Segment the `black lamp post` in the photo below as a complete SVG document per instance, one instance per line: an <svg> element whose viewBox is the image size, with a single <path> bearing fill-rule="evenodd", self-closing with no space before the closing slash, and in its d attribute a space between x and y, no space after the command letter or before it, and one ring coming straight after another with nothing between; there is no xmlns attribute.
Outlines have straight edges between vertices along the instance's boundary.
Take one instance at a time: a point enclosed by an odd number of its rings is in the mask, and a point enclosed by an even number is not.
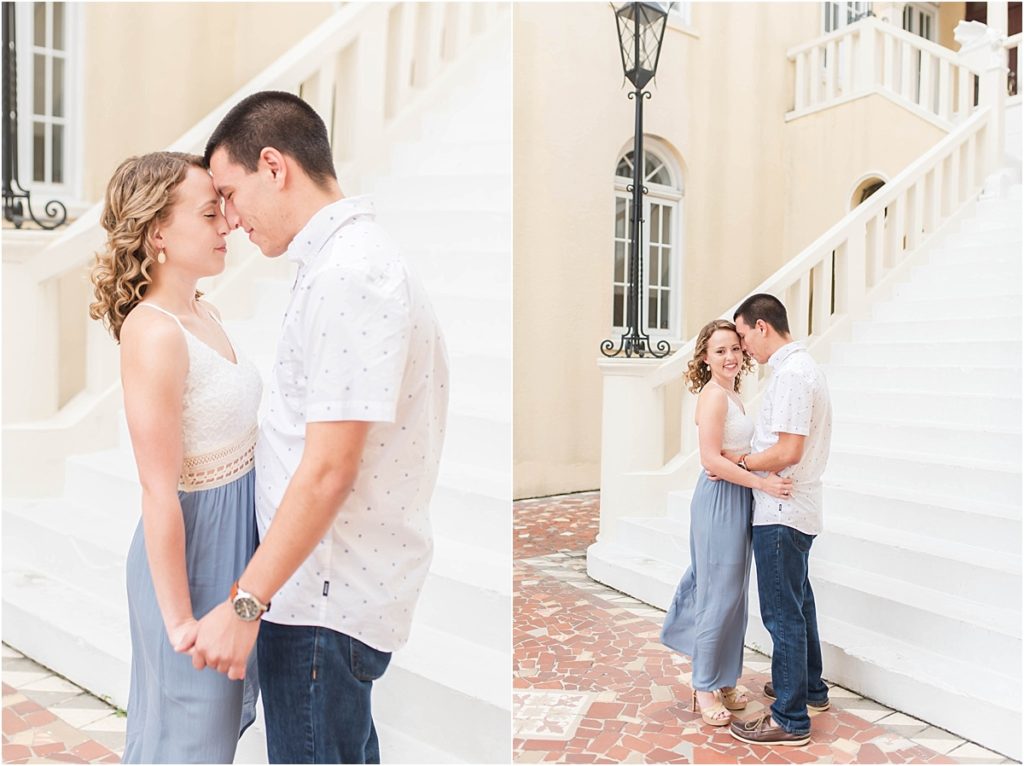
<svg viewBox="0 0 1024 766"><path fill-rule="evenodd" d="M643 113L643 100L652 96L644 88L655 75L667 21L667 12L661 4L649 2L624 3L615 12L624 75L636 88L626 96L635 100L635 124L633 182L627 189L632 195L625 330L617 349L614 340L605 339L599 347L605 356L651 356L659 359L669 353L670 345L665 339L660 340L652 347L649 337L642 327L642 268L641 247L642 195L647 191L644 186Z"/></svg>
<svg viewBox="0 0 1024 766"><path fill-rule="evenodd" d="M46 218L39 220L32 209L29 191L21 187L19 180L17 143L18 125L17 90L17 54L15 34L15 3L5 2L2 9L3 37L2 107L3 111L2 187L3 203L3 216L19 229L28 217L43 229L53 229L66 221L67 213L65 206L57 200L51 200L44 205Z"/></svg>

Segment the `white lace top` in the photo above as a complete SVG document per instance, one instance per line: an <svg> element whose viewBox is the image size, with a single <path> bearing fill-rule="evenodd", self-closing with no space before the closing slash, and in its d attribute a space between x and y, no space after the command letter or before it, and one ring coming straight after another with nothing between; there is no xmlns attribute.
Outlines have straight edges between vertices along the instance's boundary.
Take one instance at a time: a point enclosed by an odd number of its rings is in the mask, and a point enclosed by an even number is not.
<svg viewBox="0 0 1024 766"><path fill-rule="evenodd" d="M174 314L152 303L139 303L172 317L183 333L188 347L189 367L186 379L182 414L183 450L184 458L179 487L187 491L210 489L228 484L252 468L257 434L257 414L262 392L261 376L253 363L235 352L237 363L233 363L187 330Z"/></svg>
<svg viewBox="0 0 1024 766"><path fill-rule="evenodd" d="M722 449L731 452L749 452L754 431L754 423L752 417L744 413L740 405L735 402L732 395L728 395L728 406L723 431Z"/></svg>

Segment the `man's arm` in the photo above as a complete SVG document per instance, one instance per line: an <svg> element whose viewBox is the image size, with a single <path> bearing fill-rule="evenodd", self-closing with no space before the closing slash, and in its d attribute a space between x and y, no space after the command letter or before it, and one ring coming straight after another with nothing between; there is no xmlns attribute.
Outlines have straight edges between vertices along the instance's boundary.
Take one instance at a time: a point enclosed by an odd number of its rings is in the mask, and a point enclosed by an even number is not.
<svg viewBox="0 0 1024 766"><path fill-rule="evenodd" d="M802 458L806 436L792 433L780 432L778 442L764 452L748 454L745 461L748 471L765 471L776 473L799 463ZM734 462L738 462L740 456L736 455Z"/></svg>
<svg viewBox="0 0 1024 766"><path fill-rule="evenodd" d="M290 482L265 538L239 579L239 587L251 593L263 602L267 603L308 556L328 531L355 483L367 433L371 423L360 421L308 422L304 452L298 467ZM198 669L210 665L235 680L244 676L246 661L257 636L259 621L245 622L236 616L230 603L226 601L213 609L201 620L193 654L193 663Z"/></svg>

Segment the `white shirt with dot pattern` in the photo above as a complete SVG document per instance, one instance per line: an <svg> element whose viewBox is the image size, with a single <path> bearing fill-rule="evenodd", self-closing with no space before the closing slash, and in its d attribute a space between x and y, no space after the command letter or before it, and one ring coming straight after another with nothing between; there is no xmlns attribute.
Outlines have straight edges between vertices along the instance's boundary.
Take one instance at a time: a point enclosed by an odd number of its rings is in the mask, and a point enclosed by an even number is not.
<svg viewBox="0 0 1024 766"><path fill-rule="evenodd" d="M768 360L772 373L764 394L751 448L757 454L777 444L781 432L806 436L801 462L780 472L781 476L793 479L793 491L790 499L782 500L759 490L754 490L753 526L783 524L809 535L818 535L822 530L822 476L825 470L830 449L832 426L832 409L825 375L801 342L792 342L778 349Z"/></svg>
<svg viewBox="0 0 1024 766"><path fill-rule="evenodd" d="M269 385L267 409L256 448L256 505L259 533L264 538L303 453L306 423L325 421L372 421L354 486L325 537L272 599L272 609L262 618L280 624L321 626L345 633L381 651L395 651L407 641L415 606L432 558L432 540L428 506L436 481L447 416L448 394L448 360L440 329L424 291L376 220L369 197L345 198L319 210L290 244L285 256L299 264Z"/></svg>

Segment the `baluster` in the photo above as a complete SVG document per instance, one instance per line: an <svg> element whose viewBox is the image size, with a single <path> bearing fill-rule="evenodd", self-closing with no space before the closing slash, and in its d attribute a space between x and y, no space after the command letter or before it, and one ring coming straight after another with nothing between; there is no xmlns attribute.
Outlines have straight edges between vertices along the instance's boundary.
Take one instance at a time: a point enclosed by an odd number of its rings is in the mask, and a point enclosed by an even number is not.
<svg viewBox="0 0 1024 766"><path fill-rule="evenodd" d="M794 101L794 110L797 111L804 109L807 104L808 83L807 82L807 55L805 51L800 51L796 56L795 88Z"/></svg>
<svg viewBox="0 0 1024 766"><path fill-rule="evenodd" d="M856 62L858 71L856 87L863 92L873 88L876 84L878 74L878 63L876 59L879 54L879 48L877 42L877 32L875 28L870 26L862 29L855 40L856 44Z"/></svg>
<svg viewBox="0 0 1024 766"><path fill-rule="evenodd" d="M853 50L857 42L858 35L849 35L842 42L839 49L841 62L839 85L841 96L848 97L854 92L855 73L853 68L854 60Z"/></svg>
<svg viewBox="0 0 1024 766"><path fill-rule="evenodd" d="M803 338L809 335L811 329L808 325L808 308L810 300L810 291L811 287L810 272L806 272L788 289L786 306L791 308L789 312L791 328L791 334L798 338Z"/></svg>
<svg viewBox="0 0 1024 766"><path fill-rule="evenodd" d="M443 19L442 7L436 3L420 3L418 7L416 22L415 54L413 68L413 83L415 88L423 88L434 79L440 60L440 42L442 33Z"/></svg>
<svg viewBox="0 0 1024 766"><path fill-rule="evenodd" d="M939 59L939 70L938 99L938 113L941 118L945 120L952 121L952 115L951 110L953 82L951 73L952 67L951 63L944 59Z"/></svg>
<svg viewBox="0 0 1024 766"><path fill-rule="evenodd" d="M884 39L884 56L882 64L883 70L883 84L885 88L895 93L895 78L896 74L895 61L895 41L891 35L887 33L883 33Z"/></svg>
<svg viewBox="0 0 1024 766"><path fill-rule="evenodd" d="M903 41L901 44L901 73L900 94L906 99L912 102L916 102L916 95L915 91L916 81L915 73L916 53L916 49L911 46L909 42Z"/></svg>
<svg viewBox="0 0 1024 766"><path fill-rule="evenodd" d="M833 274L833 251L825 251L821 262L812 269L811 276L811 286L812 300L810 324L814 335L820 337L828 328L830 323Z"/></svg>
<svg viewBox="0 0 1024 766"><path fill-rule="evenodd" d="M900 195L888 205L887 230L887 237L883 267L887 271L893 267L898 260L903 250L904 229L905 193Z"/></svg>
<svg viewBox="0 0 1024 766"><path fill-rule="evenodd" d="M918 98L918 104L928 111L933 113L936 108L936 102L934 90L932 71L934 65L937 60L933 55L925 51L921 51L920 58L920 88Z"/></svg>
<svg viewBox="0 0 1024 766"><path fill-rule="evenodd" d="M831 39L827 45L825 78L826 76L825 91L825 98L828 102L834 100L836 96L839 67L837 55L837 48L836 39Z"/></svg>
<svg viewBox="0 0 1024 766"><path fill-rule="evenodd" d="M346 162L353 159L353 145L355 138L355 127L358 111L347 106L355 103L357 88L357 44L352 42L336 55L335 62L335 104L342 106L334 110L334 117L331 133L332 146L335 163Z"/></svg>
<svg viewBox="0 0 1024 766"><path fill-rule="evenodd" d="M926 234L933 232L936 227L936 219L934 207L935 194L934 189L936 178L934 169L925 174L922 183L922 231Z"/></svg>
<svg viewBox="0 0 1024 766"><path fill-rule="evenodd" d="M923 217L924 195L924 183L920 180L909 189L909 203L907 216L908 220L907 227L907 251L914 251L920 243Z"/></svg>
<svg viewBox="0 0 1024 766"><path fill-rule="evenodd" d="M970 71L965 67L957 67L958 75L957 102L957 116L958 120L966 119L970 112L973 99L973 78Z"/></svg>
<svg viewBox="0 0 1024 766"><path fill-rule="evenodd" d="M964 176L966 191L967 194L972 194L975 186L978 182L978 170L981 163L978 162L978 150L977 133L972 133L968 138L964 148L965 152L964 159Z"/></svg>
<svg viewBox="0 0 1024 766"><path fill-rule="evenodd" d="M818 106L821 100L821 83L822 77L821 46L816 46L811 49L810 58L810 93L809 100L811 106Z"/></svg>
<svg viewBox="0 0 1024 766"><path fill-rule="evenodd" d="M870 266L872 285L878 284L885 277L885 269L886 221L884 207L879 213L872 217L869 236L870 247L867 255L870 257Z"/></svg>

